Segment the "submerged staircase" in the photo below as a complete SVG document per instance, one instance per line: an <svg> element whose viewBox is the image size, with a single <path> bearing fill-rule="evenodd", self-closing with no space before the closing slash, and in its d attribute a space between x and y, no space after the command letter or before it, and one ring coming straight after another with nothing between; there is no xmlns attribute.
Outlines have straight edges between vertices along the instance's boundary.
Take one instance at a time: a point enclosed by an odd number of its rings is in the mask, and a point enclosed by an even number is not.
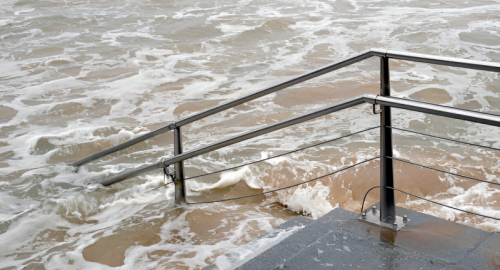
<svg viewBox="0 0 500 270"><path fill-rule="evenodd" d="M192 115L70 164L77 167L169 131L173 131L174 155L114 176L99 182L105 187L142 174L161 169L172 178L175 188L175 203L179 205L220 202L258 196L290 188L336 174L375 159L380 159L380 185L370 188L367 192L376 188L380 188L380 205L359 214L338 208L315 221L302 216L287 222L248 244L247 257L233 252L222 256L205 269L411 269L500 269L500 234L486 232L410 210L396 207L394 195L395 191L469 214L500 221L500 217L481 214L436 202L403 190L396 189L394 183L394 160L470 180L500 186L499 180L483 179L443 170L393 156L392 129L497 151L500 149L406 129L392 125L390 109L394 108L457 119L500 128L500 116L496 115L405 99L391 96L389 60L394 59L500 73L500 63L494 63L387 50L372 49L248 95ZM266 160L262 159L216 172L210 172L186 178L183 161L278 130L365 103L371 104L373 114L380 114L380 125L334 139L339 139L376 128L380 129L380 155L339 169L325 175L273 190L246 196L201 202L187 201L185 180L229 170ZM372 57L380 57L380 95L367 94L344 100L315 111L239 134L183 153L182 127L186 125L244 103L367 59ZM176 169L172 172L168 170L171 164ZM286 154L305 149L292 150Z"/></svg>
<svg viewBox="0 0 500 270"><path fill-rule="evenodd" d="M261 269L427 269L500 269L500 233L487 232L415 211L397 207L397 215L407 215L409 221L407 226L397 231L360 220L359 213L337 208L316 220L300 216L285 223L247 244L249 253L244 259L234 260L234 254L228 253L219 257L213 265L207 266L204 270L236 269L240 270ZM266 238L270 239L288 230L296 230L295 233L269 247L258 250L252 250L256 243Z"/></svg>

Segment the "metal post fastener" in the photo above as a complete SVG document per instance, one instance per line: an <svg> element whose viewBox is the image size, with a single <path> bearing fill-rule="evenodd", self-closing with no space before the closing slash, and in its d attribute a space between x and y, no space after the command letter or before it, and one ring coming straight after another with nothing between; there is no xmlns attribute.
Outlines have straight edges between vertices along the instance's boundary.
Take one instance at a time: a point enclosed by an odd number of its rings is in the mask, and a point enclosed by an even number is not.
<svg viewBox="0 0 500 270"><path fill-rule="evenodd" d="M395 207L394 190L390 188L383 188L386 187L394 187L394 183L393 160L391 159L393 154L392 143L391 115L391 108L387 106L381 106L380 120L381 118L380 137L380 186L382 187L380 191L380 221L391 224L395 219ZM380 68L380 96L390 96L390 86L389 59L386 57L381 57Z"/></svg>

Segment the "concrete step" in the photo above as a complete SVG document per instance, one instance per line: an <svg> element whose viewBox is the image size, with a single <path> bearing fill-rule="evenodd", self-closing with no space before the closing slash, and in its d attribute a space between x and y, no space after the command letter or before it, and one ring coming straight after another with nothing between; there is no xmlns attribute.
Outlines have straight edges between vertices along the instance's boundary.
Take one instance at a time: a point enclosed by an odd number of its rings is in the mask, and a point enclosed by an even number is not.
<svg viewBox="0 0 500 270"><path fill-rule="evenodd" d="M401 208L397 208L398 215L407 215L410 220L407 226L397 232L391 229L384 228L359 220L359 214L337 208L296 233L292 235L235 269L385 269L500 269L500 238L499 234L487 232L414 211Z"/></svg>

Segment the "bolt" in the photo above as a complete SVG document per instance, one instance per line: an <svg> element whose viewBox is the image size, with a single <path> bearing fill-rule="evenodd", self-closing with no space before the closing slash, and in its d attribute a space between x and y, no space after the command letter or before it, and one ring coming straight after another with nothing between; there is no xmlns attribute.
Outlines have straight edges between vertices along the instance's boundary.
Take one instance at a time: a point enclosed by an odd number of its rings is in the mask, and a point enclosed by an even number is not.
<svg viewBox="0 0 500 270"><path fill-rule="evenodd" d="M363 212L362 215L362 219L366 219L366 212Z"/></svg>
<svg viewBox="0 0 500 270"><path fill-rule="evenodd" d="M375 206L372 207L372 212L375 214L377 210L377 207Z"/></svg>
<svg viewBox="0 0 500 270"><path fill-rule="evenodd" d="M407 215L404 215L403 218L403 222L405 222L405 224L408 220L408 219Z"/></svg>
<svg viewBox="0 0 500 270"><path fill-rule="evenodd" d="M393 225L393 229L397 230L398 228L398 226L396 222L394 222Z"/></svg>

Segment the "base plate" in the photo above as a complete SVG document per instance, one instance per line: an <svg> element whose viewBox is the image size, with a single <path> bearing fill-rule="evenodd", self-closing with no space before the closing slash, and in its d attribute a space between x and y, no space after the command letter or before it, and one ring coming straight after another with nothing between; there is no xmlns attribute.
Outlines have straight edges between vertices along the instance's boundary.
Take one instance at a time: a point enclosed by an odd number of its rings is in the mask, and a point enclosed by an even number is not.
<svg viewBox="0 0 500 270"><path fill-rule="evenodd" d="M402 217L400 216L396 216L395 221L388 223L380 221L380 210L374 206L364 212L364 216L363 214L359 219L373 224L392 229L398 231L402 228L406 226L406 224L410 221L406 216Z"/></svg>

